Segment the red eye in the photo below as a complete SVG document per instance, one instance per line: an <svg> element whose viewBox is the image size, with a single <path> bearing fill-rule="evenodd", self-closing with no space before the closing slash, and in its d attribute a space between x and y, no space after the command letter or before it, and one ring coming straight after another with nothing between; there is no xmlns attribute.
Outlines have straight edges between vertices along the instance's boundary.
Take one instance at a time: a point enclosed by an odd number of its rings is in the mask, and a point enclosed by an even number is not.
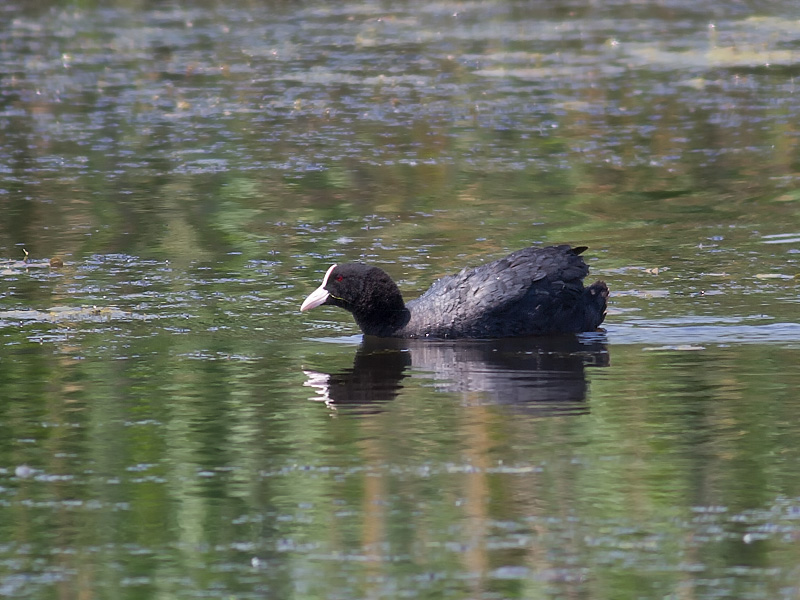
<svg viewBox="0 0 800 600"><path fill-rule="evenodd" d="M343 280L343 276L342 275L338 275L336 278L337 283L338 282L341 282Z"/></svg>

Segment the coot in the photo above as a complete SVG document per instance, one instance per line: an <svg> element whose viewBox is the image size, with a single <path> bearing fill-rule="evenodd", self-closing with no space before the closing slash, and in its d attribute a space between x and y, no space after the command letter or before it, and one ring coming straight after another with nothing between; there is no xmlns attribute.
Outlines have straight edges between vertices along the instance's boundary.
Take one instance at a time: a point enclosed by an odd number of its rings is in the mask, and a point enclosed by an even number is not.
<svg viewBox="0 0 800 600"><path fill-rule="evenodd" d="M364 334L382 337L415 338L493 338L593 331L604 321L608 291L606 283L599 281L585 288L582 281L588 273L588 267L580 255L588 248L561 245L542 248L529 247L512 253L504 258L439 279L419 298L405 303L395 282L380 268L360 263L333 265L327 270L321 285L305 299L299 310L306 311L321 305L337 306L350 311Z"/></svg>

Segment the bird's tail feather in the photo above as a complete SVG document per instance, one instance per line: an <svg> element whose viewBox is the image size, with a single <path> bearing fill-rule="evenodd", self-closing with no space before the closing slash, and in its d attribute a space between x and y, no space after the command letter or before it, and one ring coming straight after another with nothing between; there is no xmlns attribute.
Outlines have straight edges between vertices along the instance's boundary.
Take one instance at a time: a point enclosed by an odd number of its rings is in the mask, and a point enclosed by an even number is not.
<svg viewBox="0 0 800 600"><path fill-rule="evenodd" d="M609 289L604 281L598 281L586 288L584 292L586 300L585 304L586 308L586 331L590 331L596 329L604 320L606 315L607 299L609 295Z"/></svg>

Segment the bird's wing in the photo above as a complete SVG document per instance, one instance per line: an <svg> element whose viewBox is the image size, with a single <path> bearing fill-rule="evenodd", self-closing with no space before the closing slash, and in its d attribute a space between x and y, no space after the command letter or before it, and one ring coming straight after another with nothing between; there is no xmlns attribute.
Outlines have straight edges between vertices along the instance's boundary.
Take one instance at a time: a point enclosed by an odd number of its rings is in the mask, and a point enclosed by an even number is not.
<svg viewBox="0 0 800 600"><path fill-rule="evenodd" d="M585 248L572 249L567 245L540 249L529 247L515 252L503 258L472 269L464 269L460 273L440 279L422 296L414 303L425 308L429 314L447 314L452 320L469 321L491 314L498 314L510 309L532 292L540 292L544 299L551 299L555 293L567 302L572 297L578 300L582 286L582 280L588 273L588 267L579 255Z"/></svg>
<svg viewBox="0 0 800 600"><path fill-rule="evenodd" d="M544 249L528 248L515 252L507 257L477 268L463 281L470 311L478 314L487 312L499 313L516 304L533 291L551 296L554 294L565 295L564 301L569 301L569 297L574 295L576 299L580 296L571 292L579 292L582 287L582 280L588 273L588 267L582 259L566 245Z"/></svg>

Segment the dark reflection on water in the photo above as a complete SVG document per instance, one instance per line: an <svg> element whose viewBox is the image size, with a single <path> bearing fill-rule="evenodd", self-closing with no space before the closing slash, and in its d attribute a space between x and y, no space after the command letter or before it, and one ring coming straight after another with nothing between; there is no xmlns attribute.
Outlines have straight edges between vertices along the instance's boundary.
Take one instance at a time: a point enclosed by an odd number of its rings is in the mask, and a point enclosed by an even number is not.
<svg viewBox="0 0 800 600"><path fill-rule="evenodd" d="M333 409L349 407L368 412L379 411L381 404L395 399L403 388L403 379L413 376L430 383L438 390L457 393L470 405L489 404L506 405L530 415L578 414L589 410L586 400L587 386L584 366L608 366L609 358L604 335L593 334L584 336L562 336L492 340L429 341L383 339L366 336L357 350L352 368L329 374L305 370L308 380L305 385L315 388L320 400Z"/></svg>

